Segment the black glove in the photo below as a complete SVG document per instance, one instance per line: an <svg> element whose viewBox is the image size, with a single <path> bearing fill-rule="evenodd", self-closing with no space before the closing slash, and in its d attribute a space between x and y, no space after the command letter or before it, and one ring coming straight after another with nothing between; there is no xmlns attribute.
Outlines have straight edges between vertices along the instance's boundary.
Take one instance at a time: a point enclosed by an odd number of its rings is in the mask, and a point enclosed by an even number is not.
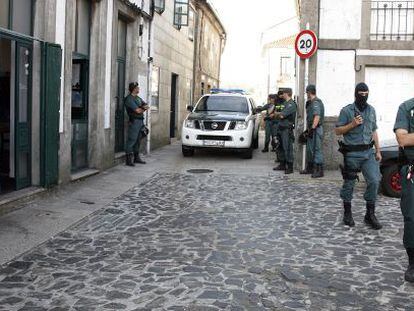
<svg viewBox="0 0 414 311"><path fill-rule="evenodd" d="M313 138L315 131L315 129L311 128L309 128L308 131L308 136L309 138Z"/></svg>

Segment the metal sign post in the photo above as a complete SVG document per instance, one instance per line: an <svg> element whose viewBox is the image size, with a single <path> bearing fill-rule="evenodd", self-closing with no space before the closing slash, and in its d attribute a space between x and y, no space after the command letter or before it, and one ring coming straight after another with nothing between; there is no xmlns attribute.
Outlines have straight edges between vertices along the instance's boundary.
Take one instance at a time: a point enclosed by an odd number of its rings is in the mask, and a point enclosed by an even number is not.
<svg viewBox="0 0 414 311"><path fill-rule="evenodd" d="M317 38L314 32L310 30L310 26L308 22L305 30L300 32L296 38L295 45L295 49L297 54L305 63L304 88L303 108L304 132L307 128L307 124L306 120L307 118L306 109L306 88L309 83L309 60L315 53L317 49ZM302 169L305 170L306 166L306 145L304 145L302 152Z"/></svg>

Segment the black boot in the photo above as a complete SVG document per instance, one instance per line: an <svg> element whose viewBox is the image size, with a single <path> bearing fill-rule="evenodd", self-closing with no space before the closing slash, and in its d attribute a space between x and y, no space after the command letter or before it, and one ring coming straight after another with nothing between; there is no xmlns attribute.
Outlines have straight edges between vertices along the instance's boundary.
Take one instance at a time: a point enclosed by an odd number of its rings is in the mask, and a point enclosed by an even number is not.
<svg viewBox="0 0 414 311"><path fill-rule="evenodd" d="M364 220L366 224L370 225L373 229L378 230L379 230L383 227L382 226L377 219L375 215L375 202L367 202L366 209L366 214Z"/></svg>
<svg viewBox="0 0 414 311"><path fill-rule="evenodd" d="M133 162L133 154L131 153L127 153L126 156L126 165L129 166L133 167L136 165Z"/></svg>
<svg viewBox="0 0 414 311"><path fill-rule="evenodd" d="M407 248L406 250L408 257L409 261L409 265L405 273L405 279L407 282L414 283L414 248Z"/></svg>
<svg viewBox="0 0 414 311"><path fill-rule="evenodd" d="M355 225L355 223L352 216L352 207L350 202L344 202L344 212L343 223L348 226L350 227L354 227Z"/></svg>
<svg viewBox="0 0 414 311"><path fill-rule="evenodd" d="M300 171L300 174L306 175L314 173L313 172L314 166L312 162L308 162L306 166L305 170Z"/></svg>
<svg viewBox="0 0 414 311"><path fill-rule="evenodd" d="M146 162L141 159L139 153L134 153L134 163L141 164L146 164Z"/></svg>
<svg viewBox="0 0 414 311"><path fill-rule="evenodd" d="M314 168L314 170L311 177L314 178L319 178L324 177L324 173L323 166L324 165L316 164Z"/></svg>
<svg viewBox="0 0 414 311"><path fill-rule="evenodd" d="M267 147L266 147L261 151L264 153L265 153L269 152L269 148Z"/></svg>
<svg viewBox="0 0 414 311"><path fill-rule="evenodd" d="M273 169L273 170L278 171L285 171L286 169L286 163L283 161L281 161L279 165L280 166L278 166L274 168Z"/></svg>
<svg viewBox="0 0 414 311"><path fill-rule="evenodd" d="M293 169L293 163L289 162L288 162L286 167L285 174L293 174L294 170Z"/></svg>

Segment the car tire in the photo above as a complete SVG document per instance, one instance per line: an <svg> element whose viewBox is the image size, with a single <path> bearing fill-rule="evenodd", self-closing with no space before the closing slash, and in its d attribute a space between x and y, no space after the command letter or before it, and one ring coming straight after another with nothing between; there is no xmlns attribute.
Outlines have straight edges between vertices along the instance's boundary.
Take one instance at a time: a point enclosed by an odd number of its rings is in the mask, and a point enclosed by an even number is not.
<svg viewBox="0 0 414 311"><path fill-rule="evenodd" d="M252 147L248 149L242 153L242 158L245 159L252 159L253 157L253 149Z"/></svg>
<svg viewBox="0 0 414 311"><path fill-rule="evenodd" d="M190 157L194 156L195 151L194 148L183 146L182 147L182 153L184 157Z"/></svg>
<svg viewBox="0 0 414 311"><path fill-rule="evenodd" d="M259 138L258 133L255 138L253 140L253 149L258 149L259 147Z"/></svg>
<svg viewBox="0 0 414 311"><path fill-rule="evenodd" d="M399 166L395 164L384 168L383 173L382 184L382 188L383 194L387 195L388 196L397 198L401 197L401 186L400 173L398 167Z"/></svg>

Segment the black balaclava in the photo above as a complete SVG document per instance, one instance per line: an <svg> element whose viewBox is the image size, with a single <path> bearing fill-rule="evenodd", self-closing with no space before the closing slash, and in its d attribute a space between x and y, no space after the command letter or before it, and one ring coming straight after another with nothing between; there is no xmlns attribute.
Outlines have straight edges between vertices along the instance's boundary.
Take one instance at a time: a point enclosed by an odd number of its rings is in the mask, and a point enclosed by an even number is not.
<svg viewBox="0 0 414 311"><path fill-rule="evenodd" d="M366 109L367 105L368 95L367 96L363 96L357 93L360 92L368 92L369 90L368 86L364 83L360 83L356 85L355 92L355 103L358 108L360 111L364 111Z"/></svg>

